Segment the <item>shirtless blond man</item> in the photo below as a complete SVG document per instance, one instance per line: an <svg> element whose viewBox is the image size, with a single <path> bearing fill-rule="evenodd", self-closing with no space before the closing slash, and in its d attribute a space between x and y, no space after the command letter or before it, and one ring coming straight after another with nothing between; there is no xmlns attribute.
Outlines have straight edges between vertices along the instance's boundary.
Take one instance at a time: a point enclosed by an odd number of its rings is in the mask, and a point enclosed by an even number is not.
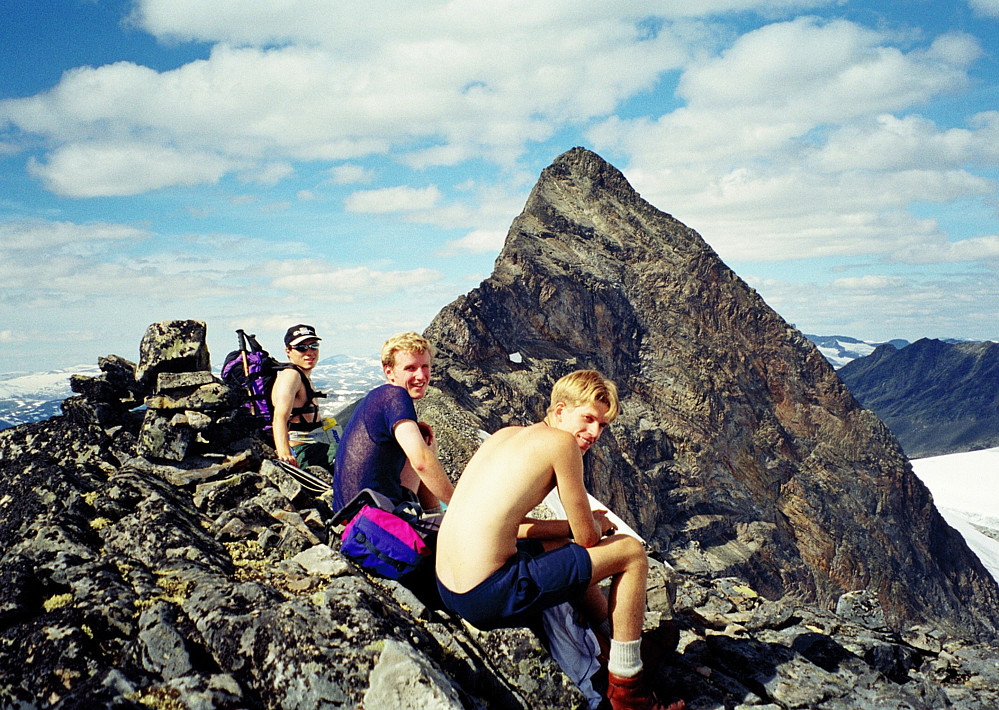
<svg viewBox="0 0 999 710"><path fill-rule="evenodd" d="M552 391L550 405L543 421L528 427L513 426L499 430L483 443L459 478L438 535L436 573L443 604L481 629L521 625L545 609L567 601L581 601L595 614L605 613L609 604L612 637L609 662L609 698L613 708L661 708L643 689L640 646L646 599L648 562L642 543L633 537L616 533L603 511L592 512L583 478L583 456L620 412L616 386L595 370L579 370L558 380ZM556 486L567 520L535 520L526 516ZM609 601L596 585L611 577Z"/></svg>

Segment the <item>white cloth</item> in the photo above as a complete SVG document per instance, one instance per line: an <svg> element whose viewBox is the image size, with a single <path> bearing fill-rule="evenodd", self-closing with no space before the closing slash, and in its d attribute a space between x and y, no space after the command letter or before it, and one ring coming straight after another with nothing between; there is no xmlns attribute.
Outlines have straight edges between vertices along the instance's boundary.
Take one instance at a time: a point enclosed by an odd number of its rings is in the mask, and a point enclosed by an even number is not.
<svg viewBox="0 0 999 710"><path fill-rule="evenodd" d="M600 668L598 657L600 650L596 636L589 627L580 623L578 619L578 613L571 603L565 602L542 612L543 627L549 643L549 652L569 678L580 688L587 700L590 709L595 710L604 697L594 689L591 681L592 677Z"/></svg>

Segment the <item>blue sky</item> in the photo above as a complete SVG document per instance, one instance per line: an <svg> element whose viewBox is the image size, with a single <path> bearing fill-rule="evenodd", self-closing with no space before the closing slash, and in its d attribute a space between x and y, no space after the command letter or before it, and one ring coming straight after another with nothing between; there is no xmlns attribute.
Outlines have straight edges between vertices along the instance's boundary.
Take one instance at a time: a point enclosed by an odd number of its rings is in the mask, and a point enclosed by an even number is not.
<svg viewBox="0 0 999 710"><path fill-rule="evenodd" d="M311 322L324 338L324 354L374 354L388 335L403 329L422 330L442 307L487 278L510 225L544 166L573 145L588 146L621 170L646 200L692 227L782 316L805 332L875 339L935 337L995 339L999 301L999 0L988 0L608 2L320 2L6 0L0 32L0 372L44 370L83 363L112 352L135 360L144 328L158 320L192 318L207 322L213 363L235 346L234 328L255 332L274 353L288 324Z"/></svg>

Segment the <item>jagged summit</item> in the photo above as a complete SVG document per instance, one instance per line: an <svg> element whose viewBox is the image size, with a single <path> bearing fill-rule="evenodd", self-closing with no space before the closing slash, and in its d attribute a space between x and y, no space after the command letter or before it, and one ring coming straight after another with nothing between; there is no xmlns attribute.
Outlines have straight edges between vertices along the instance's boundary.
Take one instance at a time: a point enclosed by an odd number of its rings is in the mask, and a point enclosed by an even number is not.
<svg viewBox="0 0 999 710"><path fill-rule="evenodd" d="M682 571L720 576L739 575L774 599L790 592L829 606L844 591L867 588L877 593L895 625L927 619L992 638L999 627L999 589L961 538L942 520L891 433L874 415L859 406L819 351L726 266L697 233L643 200L618 171L593 152L574 147L543 171L521 214L514 220L492 275L477 288L443 309L426 332L439 350L437 382L456 418L469 417L488 433L506 424L531 422L541 416L554 379L578 367L597 367L619 383L624 412L587 459L588 486L645 534L655 548Z"/></svg>

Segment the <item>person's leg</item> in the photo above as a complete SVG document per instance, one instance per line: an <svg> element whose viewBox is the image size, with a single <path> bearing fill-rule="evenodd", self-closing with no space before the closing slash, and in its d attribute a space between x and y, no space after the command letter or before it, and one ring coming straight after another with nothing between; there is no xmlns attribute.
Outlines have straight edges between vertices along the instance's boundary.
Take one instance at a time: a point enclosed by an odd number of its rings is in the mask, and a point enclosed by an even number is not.
<svg viewBox="0 0 999 710"><path fill-rule="evenodd" d="M425 510L431 510L441 505L441 501L423 484L417 472L407 460L400 474L401 485L415 494L421 506Z"/></svg>
<svg viewBox="0 0 999 710"><path fill-rule="evenodd" d="M648 572L648 560L641 542L630 536L618 534L600 541L593 547L587 548L592 564L591 589L595 588L598 582L608 577L612 579L608 602L612 623L612 635L608 663L608 698L613 710L667 710L655 700L645 683L640 647L646 600L646 588ZM682 710L685 704L681 700L669 706L669 710Z"/></svg>
<svg viewBox="0 0 999 710"><path fill-rule="evenodd" d="M612 625L612 639L619 641L634 641L640 639L646 604L646 590L648 571L648 560L641 542L629 535L617 534L602 540L594 546L587 549L592 565L591 590L599 582L608 577L612 578L609 597L607 601ZM600 603L592 593L586 598L593 603Z"/></svg>
<svg viewBox="0 0 999 710"><path fill-rule="evenodd" d="M332 462L329 455L329 448L326 444L320 443L311 443L313 444L298 445L292 448L293 452L300 467L305 468L311 466L319 466L327 470L332 472Z"/></svg>

